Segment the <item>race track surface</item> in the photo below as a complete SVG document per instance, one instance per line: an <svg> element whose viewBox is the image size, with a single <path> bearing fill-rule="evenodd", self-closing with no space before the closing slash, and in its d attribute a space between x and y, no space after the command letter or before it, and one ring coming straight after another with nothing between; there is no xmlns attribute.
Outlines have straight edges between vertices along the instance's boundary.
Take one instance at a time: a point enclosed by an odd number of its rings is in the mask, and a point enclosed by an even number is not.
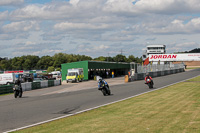
<svg viewBox="0 0 200 133"><path fill-rule="evenodd" d="M22 98L14 99L13 95L0 96L0 132L3 132L33 124L51 119L65 115L77 112L98 106L116 101L122 99L143 93L149 91L148 86L144 84L144 80L140 81L136 81L123 84L114 85L110 86L111 91L112 95L110 96L103 96L101 92L96 89L98 88L90 88L82 90L74 91L64 91L61 93L47 93L48 89L44 90L37 90L25 92ZM154 78L154 90L180 81L200 75L200 69L196 69L189 71L160 77ZM53 92L56 90L63 89L64 85L49 88L49 91ZM69 84L71 88L76 87L72 84Z"/></svg>

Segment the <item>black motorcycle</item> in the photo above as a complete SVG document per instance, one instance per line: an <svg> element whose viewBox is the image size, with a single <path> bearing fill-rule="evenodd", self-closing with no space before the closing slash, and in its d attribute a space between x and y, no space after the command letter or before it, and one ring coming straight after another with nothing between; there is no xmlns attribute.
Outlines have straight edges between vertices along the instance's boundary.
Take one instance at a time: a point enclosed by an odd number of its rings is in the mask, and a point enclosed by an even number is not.
<svg viewBox="0 0 200 133"><path fill-rule="evenodd" d="M19 96L20 99L22 96L22 92L23 94L22 88L18 85L14 85L13 89L14 91L14 97L17 98Z"/></svg>
<svg viewBox="0 0 200 133"><path fill-rule="evenodd" d="M109 95L111 95L111 92L107 83L105 86L105 83L103 83L101 89L100 89L102 92L104 96Z"/></svg>
<svg viewBox="0 0 200 133"><path fill-rule="evenodd" d="M151 79L147 79L145 85L146 83L149 87L149 89L153 88L153 81Z"/></svg>

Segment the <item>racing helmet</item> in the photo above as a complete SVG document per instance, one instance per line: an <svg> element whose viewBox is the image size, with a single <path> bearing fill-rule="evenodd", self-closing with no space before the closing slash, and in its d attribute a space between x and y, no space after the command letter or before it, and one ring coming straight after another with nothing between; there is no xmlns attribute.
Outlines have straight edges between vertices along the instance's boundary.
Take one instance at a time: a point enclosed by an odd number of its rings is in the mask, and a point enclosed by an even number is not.
<svg viewBox="0 0 200 133"><path fill-rule="evenodd" d="M100 83L102 80L102 78L99 78Z"/></svg>

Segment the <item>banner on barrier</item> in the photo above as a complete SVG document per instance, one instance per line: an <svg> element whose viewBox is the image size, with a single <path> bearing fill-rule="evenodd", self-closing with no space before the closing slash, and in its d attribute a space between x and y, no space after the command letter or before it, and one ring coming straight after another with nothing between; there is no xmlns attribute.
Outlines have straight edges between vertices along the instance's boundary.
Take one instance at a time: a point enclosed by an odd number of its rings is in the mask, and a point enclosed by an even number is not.
<svg viewBox="0 0 200 133"><path fill-rule="evenodd" d="M189 53L187 54L150 54L149 57L149 61L157 61L155 62L162 61L200 61L200 53Z"/></svg>

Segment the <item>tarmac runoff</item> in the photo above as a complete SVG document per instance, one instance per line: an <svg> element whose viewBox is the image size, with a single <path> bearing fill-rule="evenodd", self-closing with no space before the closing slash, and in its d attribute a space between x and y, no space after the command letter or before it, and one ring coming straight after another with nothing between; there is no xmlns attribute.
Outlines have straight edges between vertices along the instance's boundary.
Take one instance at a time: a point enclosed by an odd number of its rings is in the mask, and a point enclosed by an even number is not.
<svg viewBox="0 0 200 133"><path fill-rule="evenodd" d="M197 76L190 78L174 83L158 88L154 90L150 90L146 92L138 94L139 95L134 95L130 97L129 97L119 100L105 104L91 108L89 108L85 110L84 110L74 113L66 115L52 119L50 119L46 121L44 121L30 125L19 128L4 132L2 133L9 133L15 131L21 130L27 128L28 128L39 125L49 122L63 118L64 118L75 115L85 112L95 109L96 109L100 107L106 106L111 104L123 101L131 98L145 94L151 92L159 90L175 84L186 81L187 80L200 76L199 74L198 76ZM119 78L119 81L123 81L121 79L125 79L121 77L122 78ZM97 83L97 81L93 81L96 83Z"/></svg>
<svg viewBox="0 0 200 133"><path fill-rule="evenodd" d="M66 86L66 88L59 90L43 94L43 95L47 95L59 93L71 92L74 91L85 90L95 88L97 88L98 85L98 81L92 80L88 80L90 81L85 81L77 83L66 83L66 81L63 81L62 84L64 86ZM107 83L108 81L109 86L124 84L125 84L125 77L123 76L124 77L120 77L112 78L104 79ZM72 84L74 85L69 87L69 85L72 85Z"/></svg>
<svg viewBox="0 0 200 133"><path fill-rule="evenodd" d="M48 93L42 94L43 95L47 95L56 94L70 92L84 90L95 88L97 88L98 81L92 80L85 81L77 83L70 83L72 82L66 83L65 79L62 83L63 86L66 86L66 88L54 91L52 91ZM122 84L126 84L125 81L125 76L121 76L123 77L118 77L105 79L103 79L107 81L105 82L108 82L109 86L119 85ZM193 69L186 69L186 71L190 71ZM74 86L71 86L72 85Z"/></svg>

